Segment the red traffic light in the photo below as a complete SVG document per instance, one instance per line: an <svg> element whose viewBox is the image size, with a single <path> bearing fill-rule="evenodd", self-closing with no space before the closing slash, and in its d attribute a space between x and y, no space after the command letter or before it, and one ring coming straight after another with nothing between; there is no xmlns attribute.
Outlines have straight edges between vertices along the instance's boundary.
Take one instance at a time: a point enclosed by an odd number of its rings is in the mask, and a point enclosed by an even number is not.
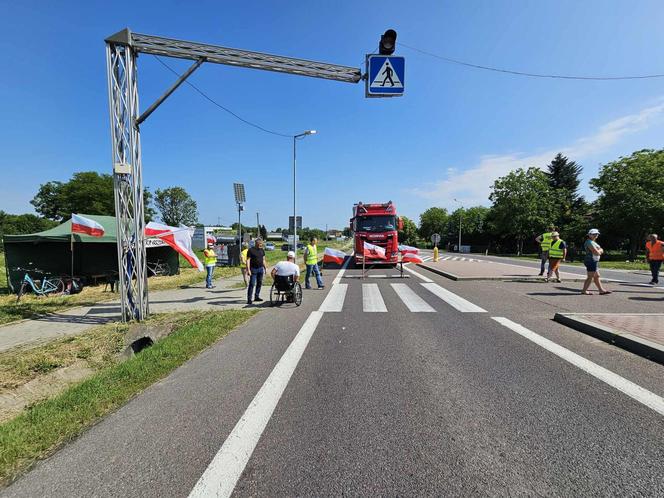
<svg viewBox="0 0 664 498"><path fill-rule="evenodd" d="M395 30L389 28L381 37L379 45L379 54L384 55L391 55L395 51L397 34Z"/></svg>

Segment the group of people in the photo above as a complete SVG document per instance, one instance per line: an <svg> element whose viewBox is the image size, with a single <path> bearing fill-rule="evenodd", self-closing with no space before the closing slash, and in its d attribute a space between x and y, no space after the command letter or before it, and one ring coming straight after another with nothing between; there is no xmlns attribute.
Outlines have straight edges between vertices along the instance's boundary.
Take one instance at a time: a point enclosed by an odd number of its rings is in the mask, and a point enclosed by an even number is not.
<svg viewBox="0 0 664 498"><path fill-rule="evenodd" d="M263 301L260 295L264 276L268 269L263 240L258 237L251 248L247 243L243 243L240 258L244 282L247 287L247 304L251 305L255 302ZM318 264L317 238L312 237L304 250L303 260L306 267L305 284L305 289L311 289L310 278L314 275L318 289L324 289L324 284ZM295 260L295 251L288 251L286 260L277 263L271 271L271 275L273 279L277 276L293 276L294 281L298 281L300 276L300 269ZM216 264L216 255L213 244L209 244L203 253L206 270L206 288L213 288L212 280L214 268Z"/></svg>
<svg viewBox="0 0 664 498"><path fill-rule="evenodd" d="M559 268L561 263L567 256L568 247L561 237L555 226L549 226L549 230L534 239L540 244L541 254L541 263L539 276L544 276L547 260L549 264L546 279L547 283L555 273L555 281L561 283ZM591 295L590 287L593 282L601 295L612 294L602 284L599 271L599 262L604 251L597 241L600 234L599 229L593 228L588 231L583 247L584 251L584 265L588 273L581 292L584 295ZM650 266L652 277L650 284L655 285L659 283L659 274L664 258L664 243L658 239L658 234L650 234L646 246L646 259Z"/></svg>

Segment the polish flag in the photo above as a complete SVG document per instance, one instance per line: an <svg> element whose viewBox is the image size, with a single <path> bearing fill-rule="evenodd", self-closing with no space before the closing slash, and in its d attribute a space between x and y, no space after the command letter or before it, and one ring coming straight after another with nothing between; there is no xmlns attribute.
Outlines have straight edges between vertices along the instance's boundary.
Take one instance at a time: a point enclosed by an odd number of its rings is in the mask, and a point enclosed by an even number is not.
<svg viewBox="0 0 664 498"><path fill-rule="evenodd" d="M326 247L324 251L323 258L323 263L334 263L342 265L345 259L346 255L344 252L327 247Z"/></svg>
<svg viewBox="0 0 664 498"><path fill-rule="evenodd" d="M196 268L202 272L204 268L202 263L198 258L192 249L192 235L191 230L187 227L174 227L159 223L151 222L146 225L145 231L145 235L149 237L156 237L163 241L174 249L184 257L189 262L191 266Z"/></svg>
<svg viewBox="0 0 664 498"><path fill-rule="evenodd" d="M423 263L422 259L419 255L411 253L404 253L403 252L401 261L404 263Z"/></svg>
<svg viewBox="0 0 664 498"><path fill-rule="evenodd" d="M367 242L364 242L363 247L363 253L364 257L372 257L382 259L387 259L386 256L385 249L376 245L371 244Z"/></svg>
<svg viewBox="0 0 664 498"><path fill-rule="evenodd" d="M105 231L103 226L97 222L89 218L76 214L72 214L71 223L71 232L74 233L86 234L95 237L101 237L104 235Z"/></svg>
<svg viewBox="0 0 664 498"><path fill-rule="evenodd" d="M419 254L419 249L415 247L404 245L400 245L399 244L398 249L402 254L412 253L410 254Z"/></svg>

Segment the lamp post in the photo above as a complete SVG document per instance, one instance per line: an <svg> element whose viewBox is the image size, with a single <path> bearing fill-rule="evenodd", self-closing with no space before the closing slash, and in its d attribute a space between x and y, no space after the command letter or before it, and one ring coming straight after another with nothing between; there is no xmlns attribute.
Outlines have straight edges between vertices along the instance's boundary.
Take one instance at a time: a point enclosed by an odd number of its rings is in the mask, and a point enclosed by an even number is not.
<svg viewBox="0 0 664 498"><path fill-rule="evenodd" d="M302 133L293 136L293 243L295 255L295 259L297 260L297 226L296 203L296 144L297 140L303 138L308 135L312 135L317 133L316 130L307 130Z"/></svg>
<svg viewBox="0 0 664 498"><path fill-rule="evenodd" d="M458 245L458 252L461 253L461 249L462 219L462 206L461 202L454 198L454 201L458 203L460 207L459 210L459 226Z"/></svg>

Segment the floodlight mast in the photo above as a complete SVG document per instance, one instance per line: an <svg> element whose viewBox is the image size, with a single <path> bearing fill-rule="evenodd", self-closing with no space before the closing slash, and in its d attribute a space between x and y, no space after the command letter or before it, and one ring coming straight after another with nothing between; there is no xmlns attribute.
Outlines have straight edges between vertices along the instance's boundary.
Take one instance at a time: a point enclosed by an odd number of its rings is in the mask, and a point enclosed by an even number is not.
<svg viewBox="0 0 664 498"><path fill-rule="evenodd" d="M358 83L362 78L361 69L325 63L148 35L133 33L127 28L106 39L106 51L116 222L117 226L117 247L122 321L134 320L141 321L149 316L149 307L146 263L144 206L139 125L199 67L206 62L279 72L352 83ZM139 53L193 60L197 62L141 115L139 111L137 73L137 57Z"/></svg>

